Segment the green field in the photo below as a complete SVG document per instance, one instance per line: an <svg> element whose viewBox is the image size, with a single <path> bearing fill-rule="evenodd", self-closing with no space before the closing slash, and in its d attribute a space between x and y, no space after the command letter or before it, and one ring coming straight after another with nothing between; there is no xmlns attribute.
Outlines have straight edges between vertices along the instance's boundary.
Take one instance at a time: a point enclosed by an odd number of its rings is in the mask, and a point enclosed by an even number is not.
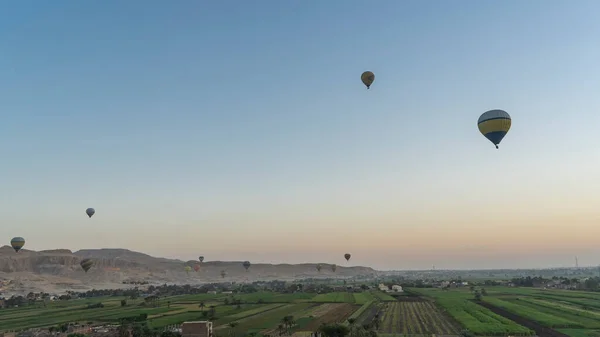
<svg viewBox="0 0 600 337"><path fill-rule="evenodd" d="M0 309L0 331L22 330L28 328L48 327L66 323L84 324L88 323L118 323L121 318L137 316L147 314L147 322L150 327L159 328L192 320L209 320L209 312L214 310L214 317L211 319L218 330L224 329L234 321L237 325L234 330L238 332L271 329L276 327L284 316L293 315L297 321L295 330L319 317L312 317L313 312L321 312L324 316L323 308L333 305L351 305L343 308L347 311L346 318L362 305L375 299L371 293L348 293L344 292L324 294L297 293L287 294L268 292L257 292L246 294L210 294L180 295L160 298L157 303L146 303L142 298L135 300L127 299L126 305L121 307L121 301L125 297L99 297L91 299L81 299L47 302L46 307L40 302L15 308ZM88 309L88 305L101 303L105 307Z"/></svg>
<svg viewBox="0 0 600 337"><path fill-rule="evenodd" d="M405 295L397 299L375 289L361 293L341 292L318 294L298 292L290 293L259 292L244 294L203 294L162 297L156 303L146 303L142 298L135 300L127 299L126 306L121 306L122 297L102 297L48 302L45 308L41 302L16 308L0 309L0 331L18 330L36 327L48 327L66 323L118 323L121 318L134 317L145 313L149 327L160 328L192 320L211 320L219 334L233 334L238 335L254 332L264 335L275 335L283 333L279 327L284 316L292 316L295 322L288 333L312 331L322 324L336 322L348 324L347 318L358 319L359 324L370 323L379 311L381 326L377 329L381 333L400 333L408 335L418 333L456 333L461 329L467 329L479 336L527 336L535 333L531 330L486 308L474 300L474 295L468 287L445 290L434 288L410 288ZM487 287L483 302L505 310L524 319L558 330L572 337L600 337L600 294L576 291L547 290L528 288ZM87 307L101 302L104 307L98 308Z"/></svg>
<svg viewBox="0 0 600 337"><path fill-rule="evenodd" d="M600 294L591 292L555 290L547 290L536 288L496 287L486 287L486 295L482 296L483 301L545 327L556 329L570 336L577 337L599 336L600 326ZM527 329L516 323L495 313L473 301L474 296L468 287L444 291L440 289L410 289L411 292L434 298L436 303L459 322L462 326L478 335L491 335L502 332L518 335L525 335L530 333Z"/></svg>

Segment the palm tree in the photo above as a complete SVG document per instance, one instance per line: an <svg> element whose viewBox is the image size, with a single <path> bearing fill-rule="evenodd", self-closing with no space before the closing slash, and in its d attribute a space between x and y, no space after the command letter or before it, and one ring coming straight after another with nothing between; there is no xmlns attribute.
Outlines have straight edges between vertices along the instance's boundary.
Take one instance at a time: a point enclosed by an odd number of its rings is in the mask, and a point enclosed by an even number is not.
<svg viewBox="0 0 600 337"><path fill-rule="evenodd" d="M230 328L229 335L232 336L234 335L234 331L235 327L240 323L237 322L231 322L228 324Z"/></svg>
<svg viewBox="0 0 600 337"><path fill-rule="evenodd" d="M295 325L294 317L290 315L289 315L282 318L281 322L285 327L287 331L288 334L290 334L290 330L293 325Z"/></svg>
<svg viewBox="0 0 600 337"><path fill-rule="evenodd" d="M205 307L205 303L204 302L200 302L199 306L201 309L202 311Z"/></svg>

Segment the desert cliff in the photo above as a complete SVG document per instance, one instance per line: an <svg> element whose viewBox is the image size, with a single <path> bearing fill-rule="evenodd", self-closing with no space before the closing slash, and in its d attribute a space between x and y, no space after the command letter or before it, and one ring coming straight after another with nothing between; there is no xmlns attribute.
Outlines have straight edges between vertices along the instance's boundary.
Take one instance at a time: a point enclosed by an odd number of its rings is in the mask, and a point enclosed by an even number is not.
<svg viewBox="0 0 600 337"><path fill-rule="evenodd" d="M122 249L89 249L73 252L63 249L40 251L32 251L24 249L17 253L9 246L2 246L0 250L0 291L3 295L21 293L42 291L52 293L60 293L70 290L77 290L126 287L130 286L122 282L141 281L155 284L166 283L195 284L224 281L251 282L257 280L289 280L306 278L351 277L362 275L374 275L377 271L367 267L348 267L338 266L335 274L331 269L331 265L323 263L321 273L316 270L316 263L298 264L253 264L247 272L243 267L241 261L210 261L202 263L195 261L185 261L154 257L145 254ZM87 274L81 268L79 264L83 258L91 258L95 263ZM200 265L200 270L186 273L183 267ZM223 279L220 274L223 269L227 274Z"/></svg>

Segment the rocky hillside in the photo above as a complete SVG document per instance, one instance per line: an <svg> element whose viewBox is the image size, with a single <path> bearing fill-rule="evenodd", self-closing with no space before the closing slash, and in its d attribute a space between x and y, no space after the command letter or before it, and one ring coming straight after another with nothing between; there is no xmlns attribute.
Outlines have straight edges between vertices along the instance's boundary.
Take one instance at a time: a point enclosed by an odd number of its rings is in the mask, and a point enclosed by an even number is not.
<svg viewBox="0 0 600 337"><path fill-rule="evenodd" d="M314 277L349 277L361 275L371 275L377 272L370 267L346 267L338 266L335 274L331 269L331 264L322 264L321 272L316 271L316 264L253 264L247 272L243 267L241 261L209 261L200 264L196 261L185 261L153 257L145 254L122 249L88 249L74 252L64 249L41 251L22 250L17 254L10 246L2 246L0 250L0 292L12 291L16 292L44 290L48 292L73 289L104 288L123 286L123 282L142 281L153 283L185 283L192 284L208 282L270 280L274 279L287 280ZM78 264L84 258L91 258L94 262L92 269L86 274ZM186 273L184 267L187 265L192 267L198 263L201 270ZM220 274L223 269L227 275L223 279Z"/></svg>

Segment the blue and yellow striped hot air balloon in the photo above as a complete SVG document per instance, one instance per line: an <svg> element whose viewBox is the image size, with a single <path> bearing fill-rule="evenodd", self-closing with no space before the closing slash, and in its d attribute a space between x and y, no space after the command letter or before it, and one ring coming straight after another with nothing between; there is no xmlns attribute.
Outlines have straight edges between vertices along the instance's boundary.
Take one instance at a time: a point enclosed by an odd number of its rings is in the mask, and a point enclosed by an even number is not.
<svg viewBox="0 0 600 337"><path fill-rule="evenodd" d="M25 240L21 237L14 237L11 241L10 243L15 252L19 252L20 249L24 246L25 242Z"/></svg>
<svg viewBox="0 0 600 337"><path fill-rule="evenodd" d="M480 132L498 148L498 146L511 127L511 116L505 111L497 109L485 112L481 115L478 120L478 127Z"/></svg>

